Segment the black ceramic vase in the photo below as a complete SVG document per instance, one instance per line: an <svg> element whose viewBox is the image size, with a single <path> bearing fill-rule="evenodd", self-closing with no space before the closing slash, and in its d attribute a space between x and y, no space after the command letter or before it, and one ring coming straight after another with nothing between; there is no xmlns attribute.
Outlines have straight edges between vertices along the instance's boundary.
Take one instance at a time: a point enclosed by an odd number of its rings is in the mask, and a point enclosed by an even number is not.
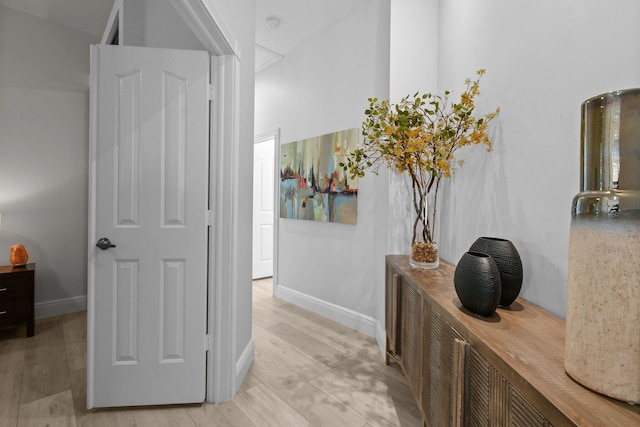
<svg viewBox="0 0 640 427"><path fill-rule="evenodd" d="M509 240L492 237L479 237L472 245L469 250L470 251L485 253L489 255L494 259L500 273L500 277L502 286L502 291L499 305L505 307L511 305L516 299L521 289L523 278L523 269L521 259L518 252L513 244Z"/></svg>
<svg viewBox="0 0 640 427"><path fill-rule="evenodd" d="M501 289L500 274L497 265L492 257L484 253L468 251L464 254L457 265L454 276L454 283L456 292L463 306L473 313L486 317L491 316L495 311L501 298Z"/></svg>

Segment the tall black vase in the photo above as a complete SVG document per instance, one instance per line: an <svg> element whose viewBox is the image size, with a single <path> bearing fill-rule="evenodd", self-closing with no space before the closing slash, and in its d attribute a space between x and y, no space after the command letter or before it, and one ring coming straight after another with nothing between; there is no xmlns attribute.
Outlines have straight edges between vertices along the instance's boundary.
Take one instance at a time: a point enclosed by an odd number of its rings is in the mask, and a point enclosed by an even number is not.
<svg viewBox="0 0 640 427"><path fill-rule="evenodd" d="M492 237L479 237L472 245L469 250L488 254L494 259L500 273L502 287L502 291L499 305L505 307L513 303L516 299L521 289L523 278L523 269L521 259L518 252L513 244L509 240Z"/></svg>
<svg viewBox="0 0 640 427"><path fill-rule="evenodd" d="M469 251L464 254L457 265L454 275L454 284L456 292L463 306L473 313L488 317L494 313L500 300L501 290L500 274L496 264L493 258L485 253L473 252Z"/></svg>

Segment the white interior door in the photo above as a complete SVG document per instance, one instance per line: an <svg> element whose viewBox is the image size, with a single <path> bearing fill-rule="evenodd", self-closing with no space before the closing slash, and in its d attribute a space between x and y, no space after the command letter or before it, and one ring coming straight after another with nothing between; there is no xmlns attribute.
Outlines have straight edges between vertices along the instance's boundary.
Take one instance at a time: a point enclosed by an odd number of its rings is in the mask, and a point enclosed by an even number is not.
<svg viewBox="0 0 640 427"><path fill-rule="evenodd" d="M205 399L206 368L207 234L209 131L209 56L207 52L102 45L92 46L91 71L90 226L89 269L87 407L123 406L201 402ZM95 246L99 238L108 238L113 246L103 250Z"/></svg>
<svg viewBox="0 0 640 427"><path fill-rule="evenodd" d="M274 214L274 137L254 144L254 148L253 215L253 262L252 275L254 279L273 276L273 260L274 232L273 228Z"/></svg>

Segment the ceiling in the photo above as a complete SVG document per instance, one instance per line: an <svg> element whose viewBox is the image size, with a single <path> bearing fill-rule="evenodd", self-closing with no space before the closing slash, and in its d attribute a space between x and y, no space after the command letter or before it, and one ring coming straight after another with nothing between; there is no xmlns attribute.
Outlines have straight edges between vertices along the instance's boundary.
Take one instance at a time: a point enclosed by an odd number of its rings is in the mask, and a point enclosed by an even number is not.
<svg viewBox="0 0 640 427"><path fill-rule="evenodd" d="M0 0L0 5L6 6L15 10L31 14L64 26L73 29L101 38L104 30L113 4L113 0Z"/></svg>
<svg viewBox="0 0 640 427"><path fill-rule="evenodd" d="M287 55L306 42L352 14L373 0L256 0L256 73ZM22 12L28 13L73 29L101 38L114 0L0 0L0 4ZM270 17L277 20L268 22Z"/></svg>
<svg viewBox="0 0 640 427"><path fill-rule="evenodd" d="M354 13L372 0L256 0L256 71L258 72L290 53L303 44ZM270 26L269 18L276 17L278 25Z"/></svg>

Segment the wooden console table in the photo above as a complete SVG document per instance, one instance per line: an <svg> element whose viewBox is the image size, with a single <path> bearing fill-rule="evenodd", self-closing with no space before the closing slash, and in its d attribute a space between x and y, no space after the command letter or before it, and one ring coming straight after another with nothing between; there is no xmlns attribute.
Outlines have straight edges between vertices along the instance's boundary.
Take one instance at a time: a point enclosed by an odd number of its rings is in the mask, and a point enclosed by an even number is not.
<svg viewBox="0 0 640 427"><path fill-rule="evenodd" d="M31 263L23 267L4 266L0 266L0 327L9 326L26 323L27 327L27 336L30 337L34 335L34 286L35 264Z"/></svg>
<svg viewBox="0 0 640 427"><path fill-rule="evenodd" d="M424 424L431 427L458 426L640 426L640 405L630 405L598 394L574 382L564 371L565 321L519 298L508 308L500 308L489 319L475 315L463 308L455 292L453 281L454 267L442 262L436 270L418 270L410 267L407 256L388 255L386 259L386 307L387 361L397 361L405 375L422 414Z"/></svg>

